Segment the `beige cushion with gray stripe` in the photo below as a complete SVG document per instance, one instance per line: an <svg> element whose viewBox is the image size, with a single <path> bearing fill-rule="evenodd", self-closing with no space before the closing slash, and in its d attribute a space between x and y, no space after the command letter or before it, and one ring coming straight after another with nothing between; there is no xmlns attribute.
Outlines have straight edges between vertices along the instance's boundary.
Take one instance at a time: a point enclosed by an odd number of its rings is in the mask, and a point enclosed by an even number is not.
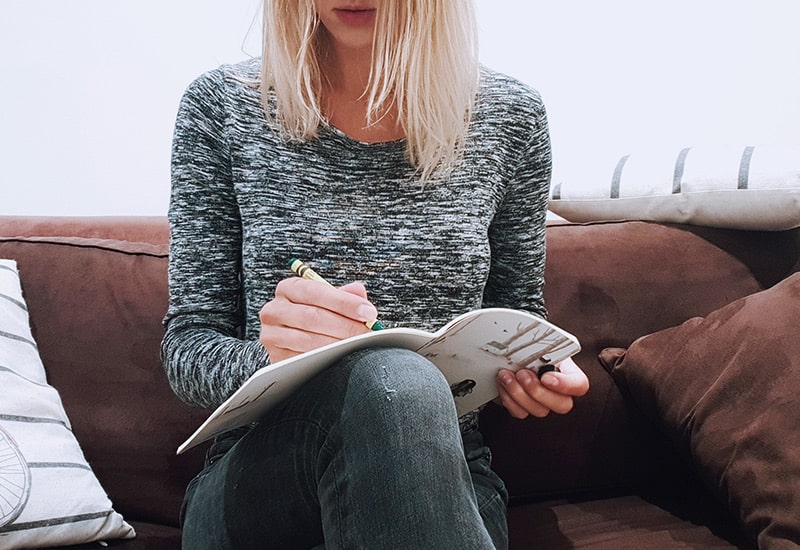
<svg viewBox="0 0 800 550"><path fill-rule="evenodd" d="M30 328L27 309L22 294L16 263L10 260L0 260L0 548L5 550L69 545L114 538L132 538L135 532L112 507L111 502L88 464L74 435L56 389L47 384L45 372Z"/></svg>
<svg viewBox="0 0 800 550"><path fill-rule="evenodd" d="M577 163L554 176L549 207L552 212L568 220L578 222L610 220L643 220L751 230L784 230L800 226L800 148L769 146L698 146L665 153L637 152L626 155L607 164L596 162Z"/></svg>

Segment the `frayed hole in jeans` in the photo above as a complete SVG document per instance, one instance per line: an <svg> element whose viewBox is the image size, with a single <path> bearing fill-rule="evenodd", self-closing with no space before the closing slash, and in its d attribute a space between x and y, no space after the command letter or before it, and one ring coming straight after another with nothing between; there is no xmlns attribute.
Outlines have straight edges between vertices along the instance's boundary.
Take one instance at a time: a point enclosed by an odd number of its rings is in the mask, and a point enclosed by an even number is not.
<svg viewBox="0 0 800 550"><path fill-rule="evenodd" d="M388 382L388 371L385 365L381 367L382 371L381 378L386 394L387 400L390 401L393 393L397 393L397 390L390 388Z"/></svg>

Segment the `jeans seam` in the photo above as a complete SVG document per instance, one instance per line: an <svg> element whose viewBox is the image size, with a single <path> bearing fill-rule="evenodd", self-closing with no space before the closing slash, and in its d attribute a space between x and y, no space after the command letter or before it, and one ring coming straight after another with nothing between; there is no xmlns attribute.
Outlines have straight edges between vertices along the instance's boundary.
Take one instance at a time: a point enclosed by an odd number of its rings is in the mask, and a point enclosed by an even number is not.
<svg viewBox="0 0 800 550"><path fill-rule="evenodd" d="M270 425L264 427L264 433L275 428L291 423L302 424L316 429L322 436L323 440L320 446L320 457L324 454L332 457L336 454L328 442L332 431L325 428L322 424L317 421L308 419L301 416L291 416L269 424ZM336 482L339 478L334 458L329 461L329 466L332 470L336 500L336 522L338 526L338 548L345 548L344 531L342 493L340 488L340 484ZM318 492L321 479L321 475L315 479L316 485L316 489ZM316 493L317 502L319 502L319 495ZM319 471L318 466L314 471ZM325 533L326 537L330 534Z"/></svg>
<svg viewBox="0 0 800 550"><path fill-rule="evenodd" d="M337 532L338 542L338 548L345 548L345 542L344 538L345 528L343 519L342 508L343 510L342 495L338 482L335 481L339 479L337 467L334 460L331 460L330 465L333 471L332 471L334 483L334 490L336 497L336 522L338 526ZM324 533L327 539L328 534Z"/></svg>
<svg viewBox="0 0 800 550"><path fill-rule="evenodd" d="M502 498L500 494L496 492L489 498L490 499L485 500L483 504L479 507L479 511L483 511L491 504L498 500L502 503Z"/></svg>

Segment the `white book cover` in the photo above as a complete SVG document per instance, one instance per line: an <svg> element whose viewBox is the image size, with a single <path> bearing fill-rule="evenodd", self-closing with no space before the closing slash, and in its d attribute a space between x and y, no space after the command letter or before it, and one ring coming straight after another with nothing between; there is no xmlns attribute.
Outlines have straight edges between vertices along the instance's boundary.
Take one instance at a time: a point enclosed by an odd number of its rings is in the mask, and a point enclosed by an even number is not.
<svg viewBox="0 0 800 550"><path fill-rule="evenodd" d="M503 368L515 371L525 367L537 370L544 365L558 363L580 351L580 344L574 336L545 320L523 311L500 308L490 308L471 311L457 317L433 333L411 328L393 328L374 331L328 345L264 367L257 371L200 426L178 449L178 454L202 442L227 431L256 421L316 374L351 352L368 347L395 347L414 350L434 363L444 375L451 387L459 416L479 407L499 396L495 380L498 371Z"/></svg>

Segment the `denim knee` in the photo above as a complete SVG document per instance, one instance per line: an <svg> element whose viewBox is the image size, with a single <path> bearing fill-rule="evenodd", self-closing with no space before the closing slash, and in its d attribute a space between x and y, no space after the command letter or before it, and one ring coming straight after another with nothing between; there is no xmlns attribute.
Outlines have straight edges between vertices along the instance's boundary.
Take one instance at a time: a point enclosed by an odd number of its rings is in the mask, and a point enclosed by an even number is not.
<svg viewBox="0 0 800 550"><path fill-rule="evenodd" d="M348 359L353 365L348 386L348 392L359 392L361 397L378 397L379 401L391 402L396 399L401 398L424 405L452 404L452 397L446 379L436 366L427 359L413 351L400 348L372 348L355 353Z"/></svg>
<svg viewBox="0 0 800 550"><path fill-rule="evenodd" d="M350 373L345 399L345 407L352 407L361 412L356 417L370 415L370 421L383 420L394 426L400 423L407 425L421 424L430 427L437 419L452 427L453 423L457 426L457 415L451 392L444 376L429 360L410 350L393 348L374 348L354 353L344 361Z"/></svg>

